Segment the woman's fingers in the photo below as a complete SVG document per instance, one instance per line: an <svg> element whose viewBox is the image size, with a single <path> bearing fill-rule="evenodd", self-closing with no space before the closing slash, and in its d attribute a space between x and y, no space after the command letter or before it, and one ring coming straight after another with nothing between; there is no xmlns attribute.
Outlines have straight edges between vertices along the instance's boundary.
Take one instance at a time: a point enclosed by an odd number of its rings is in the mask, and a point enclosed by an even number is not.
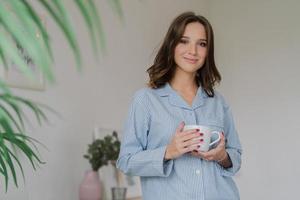
<svg viewBox="0 0 300 200"><path fill-rule="evenodd" d="M199 140L196 140L190 139L186 141L181 140L177 142L177 148L179 152L183 154L188 152L191 151L196 150L200 147L198 146L199 144Z"/></svg>
<svg viewBox="0 0 300 200"><path fill-rule="evenodd" d="M194 145L199 146L200 142L200 140L198 139L193 139L195 140L192 139L190 140L188 140L182 143L183 148L184 147L188 147L192 145Z"/></svg>
<svg viewBox="0 0 300 200"><path fill-rule="evenodd" d="M220 141L216 148L210 150L206 152L198 151L191 152L191 155L201 158L205 160L210 161L219 160L222 154L223 155L225 151L226 153L225 145L226 147L226 140L223 134L222 133Z"/></svg>
<svg viewBox="0 0 300 200"><path fill-rule="evenodd" d="M182 133L180 137L182 141L185 141L190 140L196 138L198 138L200 135L199 131L196 129L195 130L191 130L184 132L182 132L183 134Z"/></svg>
<svg viewBox="0 0 300 200"><path fill-rule="evenodd" d="M225 148L225 138L223 134L221 134L221 136L219 144L218 143L217 148Z"/></svg>
<svg viewBox="0 0 300 200"><path fill-rule="evenodd" d="M194 151L198 149L198 145L191 145L183 148L183 153L193 152Z"/></svg>
<svg viewBox="0 0 300 200"><path fill-rule="evenodd" d="M191 151L196 150L199 148L200 138L200 134L198 129L192 129L194 130L189 130L178 133L177 138L177 143L178 147L182 153L186 153Z"/></svg>
<svg viewBox="0 0 300 200"><path fill-rule="evenodd" d="M176 133L179 133L183 131L185 125L184 121L183 123L182 121L176 129Z"/></svg>

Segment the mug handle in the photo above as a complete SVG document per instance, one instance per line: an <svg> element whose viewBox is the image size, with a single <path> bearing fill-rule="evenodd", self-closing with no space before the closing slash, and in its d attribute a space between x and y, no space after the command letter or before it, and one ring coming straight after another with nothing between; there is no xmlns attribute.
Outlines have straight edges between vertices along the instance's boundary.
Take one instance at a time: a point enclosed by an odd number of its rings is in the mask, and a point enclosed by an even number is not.
<svg viewBox="0 0 300 200"><path fill-rule="evenodd" d="M217 139L208 145L211 146L220 141L221 137L220 133L221 135L221 133L217 131L212 131L212 134L217 134L218 135L218 139Z"/></svg>

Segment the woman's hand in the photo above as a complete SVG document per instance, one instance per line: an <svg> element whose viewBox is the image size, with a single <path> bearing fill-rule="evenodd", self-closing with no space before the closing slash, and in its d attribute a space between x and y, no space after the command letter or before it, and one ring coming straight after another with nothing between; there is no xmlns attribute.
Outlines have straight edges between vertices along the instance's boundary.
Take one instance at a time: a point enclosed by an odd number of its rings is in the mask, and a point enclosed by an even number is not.
<svg viewBox="0 0 300 200"><path fill-rule="evenodd" d="M198 148L199 140L192 140L198 138L199 138L200 134L198 129L183 131L184 126L184 122L181 122L177 129L175 134L172 139L169 145L167 146L165 154L165 160L175 159L188 152L192 152L192 151L197 149Z"/></svg>
<svg viewBox="0 0 300 200"><path fill-rule="evenodd" d="M220 141L216 148L213 149L206 152L196 151L191 152L192 155L198 157L199 157L205 160L210 161L219 161L217 162L224 160L228 158L228 155L225 148L225 138L223 133L222 132ZM201 146L201 143L200 144Z"/></svg>

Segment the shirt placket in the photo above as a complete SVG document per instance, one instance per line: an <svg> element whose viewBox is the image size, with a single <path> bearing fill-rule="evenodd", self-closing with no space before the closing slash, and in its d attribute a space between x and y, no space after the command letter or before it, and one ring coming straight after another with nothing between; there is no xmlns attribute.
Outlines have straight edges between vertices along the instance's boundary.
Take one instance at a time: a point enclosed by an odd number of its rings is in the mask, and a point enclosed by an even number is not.
<svg viewBox="0 0 300 200"><path fill-rule="evenodd" d="M195 177L198 177L195 179L198 179L198 184L196 184L194 185L196 190L198 190L199 194L198 192L199 196L196 198L199 199L203 200L205 199L204 192L204 187L203 172L202 159L199 159L199 165L195 165L197 166L193 169L194 171ZM185 124L188 125L197 125L198 123L198 121L196 111L195 109L187 109L183 112L185 112ZM199 192L199 187L201 188L202 192Z"/></svg>

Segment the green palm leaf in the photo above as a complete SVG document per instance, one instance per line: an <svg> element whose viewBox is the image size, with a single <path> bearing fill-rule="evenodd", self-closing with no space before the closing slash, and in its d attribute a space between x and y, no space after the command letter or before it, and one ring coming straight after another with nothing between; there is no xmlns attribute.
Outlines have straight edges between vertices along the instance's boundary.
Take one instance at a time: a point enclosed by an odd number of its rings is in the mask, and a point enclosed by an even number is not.
<svg viewBox="0 0 300 200"><path fill-rule="evenodd" d="M33 79L35 78L30 67L28 65L28 60L24 59L24 55L43 73L46 79L50 82L54 81L54 75L51 67L54 61L53 52L50 36L41 18L30 0L0 0L0 62L6 70L11 67L12 63L19 68L20 71L29 78ZM26 115L24 109L31 111L40 125L44 122L48 121L45 110L53 112L53 110L43 105L21 97L13 95L4 81L0 79L0 173L4 178L6 191L11 175L16 186L18 186L17 172L16 167L19 168L24 179L24 173L21 162L18 157L18 152L23 153L28 159L34 170L38 164L43 164L40 158L36 144L41 144L36 140L26 135L25 124ZM59 29L63 34L73 54L77 65L77 69L81 69L81 53L68 11L62 0L38 0L34 2L40 4L44 10L53 20ZM73 0L84 20L90 35L91 43L96 56L101 52L105 52L105 37L99 13L93 0ZM119 0L107 0L115 12L122 18L123 14Z"/></svg>
<svg viewBox="0 0 300 200"><path fill-rule="evenodd" d="M63 9L62 6L57 9L53 8L53 5L51 5L51 2L55 2L56 1L39 0L39 1L53 18L57 24L61 29L67 40L69 44L73 51L74 55L77 65L78 69L81 64L80 53L80 51L77 42L75 38L74 32L70 25L70 24L65 15L62 15L62 12L60 12L60 9Z"/></svg>
<svg viewBox="0 0 300 200"><path fill-rule="evenodd" d="M24 115L21 107L19 102L23 103L33 109L31 104L22 98L11 95L1 95L0 98L3 102L7 103L6 107L2 104L0 108L0 154L1 159L0 161L1 171L5 178L6 188L7 190L8 179L9 175L7 169L10 169L15 185L18 186L16 173L15 169L15 165L13 161L14 159L17 163L23 175L23 170L17 157L9 148L7 142L8 142L13 150L16 151L16 149L24 153L29 160L32 164L32 165L35 170L35 162L42 163L36 152L29 146L28 141L32 144L32 139L24 134L24 127L21 128L17 121L13 118L13 114L9 112L9 108L8 105L15 108L11 108L16 112L15 115L22 116ZM34 108L36 113L37 118L45 120L45 118L40 116L42 112L44 114L40 108ZM16 127L17 131L14 131ZM23 134L19 134L19 132Z"/></svg>

